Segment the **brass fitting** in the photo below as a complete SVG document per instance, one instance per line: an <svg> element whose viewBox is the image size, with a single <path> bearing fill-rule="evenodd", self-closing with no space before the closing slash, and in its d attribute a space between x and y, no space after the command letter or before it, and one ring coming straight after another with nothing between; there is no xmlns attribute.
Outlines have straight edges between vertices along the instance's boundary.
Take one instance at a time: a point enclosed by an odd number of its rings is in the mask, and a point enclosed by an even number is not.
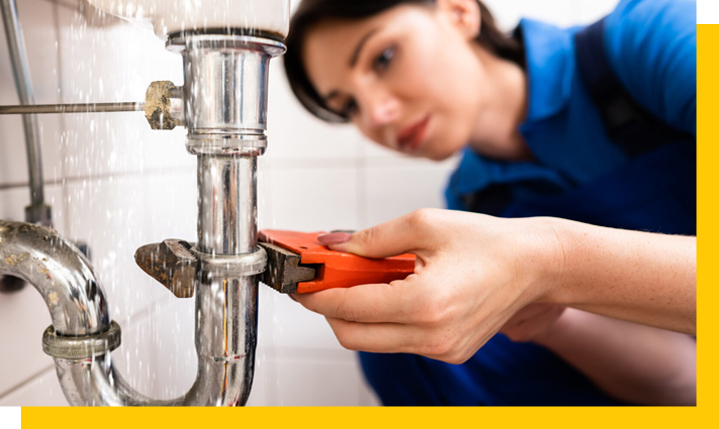
<svg viewBox="0 0 719 429"><path fill-rule="evenodd" d="M146 92L145 113L147 119L152 129L161 130L171 130L178 126L184 126L184 111L182 91L182 87L177 87L170 81L157 81L151 83Z"/></svg>

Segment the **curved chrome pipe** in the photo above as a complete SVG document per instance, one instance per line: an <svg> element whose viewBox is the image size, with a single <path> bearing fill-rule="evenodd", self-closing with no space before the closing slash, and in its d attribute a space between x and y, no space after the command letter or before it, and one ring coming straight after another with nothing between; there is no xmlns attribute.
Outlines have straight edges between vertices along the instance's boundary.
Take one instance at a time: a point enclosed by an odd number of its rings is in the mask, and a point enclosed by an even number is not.
<svg viewBox="0 0 719 429"><path fill-rule="evenodd" d="M5 221L0 220L0 274L6 274L21 278L34 286L43 297L50 312L53 326L58 336L76 338L103 333L110 329L110 319L105 294L95 275L90 263L76 247L53 230L33 224ZM111 355L109 353L81 360L55 358L56 369L67 400L72 405L154 405L158 403L133 391L113 369Z"/></svg>
<svg viewBox="0 0 719 429"><path fill-rule="evenodd" d="M99 284L88 260L73 244L59 236L55 231L38 225L16 222L0 221L0 274L6 274L21 278L34 286L41 294L51 314L53 326L58 334L68 336L82 336L100 333L109 330L110 320L103 291Z"/></svg>
<svg viewBox="0 0 719 429"><path fill-rule="evenodd" d="M245 295L253 289L239 279L222 285L205 278L212 286L200 286L197 290L196 338L199 366L196 382L186 396L168 401L154 400L139 393L130 387L113 366L111 354L107 353L80 359L55 358L56 370L66 398L71 405L160 406L184 405L191 406L228 406L244 404L249 393L249 384L245 376L252 373L255 340L245 337L247 330L238 332L238 327L247 327L248 307L255 316L255 306L246 306L247 300L257 302L256 292ZM102 333L110 329L110 319L104 291L97 279L90 264L81 252L51 229L32 224L0 220L0 274L8 274L24 279L41 293L51 313L53 325L58 335L75 338ZM252 344L252 350L245 350L245 344Z"/></svg>

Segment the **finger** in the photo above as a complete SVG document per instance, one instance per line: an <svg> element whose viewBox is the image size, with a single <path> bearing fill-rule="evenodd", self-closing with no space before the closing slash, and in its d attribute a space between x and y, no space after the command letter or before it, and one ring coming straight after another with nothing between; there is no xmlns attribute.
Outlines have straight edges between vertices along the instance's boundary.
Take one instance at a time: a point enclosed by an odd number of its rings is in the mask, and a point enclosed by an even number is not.
<svg viewBox="0 0 719 429"><path fill-rule="evenodd" d="M470 344L469 338L450 338L446 335L439 335L435 332L411 325L388 323L366 323L350 322L340 319L326 318L341 345L345 348L352 350L379 353L411 353L455 364L465 363L492 335L487 335L477 344Z"/></svg>
<svg viewBox="0 0 719 429"><path fill-rule="evenodd" d="M417 345L423 344L421 331L410 325L387 323L365 323L351 322L341 319L326 317L328 322L338 340L343 347L350 350L378 353L395 353L399 352L420 354L424 351Z"/></svg>
<svg viewBox="0 0 719 429"><path fill-rule="evenodd" d="M334 250L343 251L370 258L384 258L405 253L415 253L419 250L425 250L432 246L432 236L428 231L435 223L432 219L436 214L434 210L422 209L368 229L356 232L348 236L331 236L332 241L336 243L342 239L348 239L347 241L329 245Z"/></svg>
<svg viewBox="0 0 719 429"><path fill-rule="evenodd" d="M306 294L295 294L294 298L308 309L328 317L357 322L372 323L388 322L395 323L414 323L422 318L421 312L422 306L417 304L421 301L421 288L417 281L417 276L413 274L401 281L397 281L390 284L371 284L345 288L330 289L318 292Z"/></svg>

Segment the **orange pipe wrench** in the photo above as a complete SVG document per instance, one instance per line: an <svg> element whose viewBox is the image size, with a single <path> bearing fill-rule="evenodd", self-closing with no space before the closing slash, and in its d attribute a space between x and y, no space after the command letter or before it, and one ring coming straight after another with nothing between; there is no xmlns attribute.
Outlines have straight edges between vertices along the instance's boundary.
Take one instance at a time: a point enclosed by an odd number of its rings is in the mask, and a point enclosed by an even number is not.
<svg viewBox="0 0 719 429"><path fill-rule="evenodd" d="M268 253L268 267L259 280L282 293L310 293L332 288L344 288L364 284L387 283L405 278L414 272L416 255L407 254L383 259L371 259L329 249L316 239L322 232L309 233L277 230L261 230L259 234L259 243Z"/></svg>

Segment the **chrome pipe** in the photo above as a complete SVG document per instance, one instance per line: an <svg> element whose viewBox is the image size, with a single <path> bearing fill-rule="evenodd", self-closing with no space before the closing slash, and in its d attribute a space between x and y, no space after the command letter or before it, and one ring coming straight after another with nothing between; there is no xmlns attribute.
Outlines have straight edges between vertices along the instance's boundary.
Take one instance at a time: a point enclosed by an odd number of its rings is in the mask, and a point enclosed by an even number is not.
<svg viewBox="0 0 719 429"><path fill-rule="evenodd" d="M187 151L198 156L198 241L196 249L202 262L198 274L196 310L196 343L199 365L198 381L190 392L207 405L244 405L248 398L253 378L257 331L258 285L258 271L250 269L246 261L261 253L257 245L257 208L256 157L264 153L266 141L269 60L285 51L284 44L270 39L235 35L190 35L170 38L167 48L183 53L185 80L184 88L185 124L188 130ZM204 380L225 386L223 394L218 396L200 386L199 379L204 374ZM226 261L227 267L218 270Z"/></svg>
<svg viewBox="0 0 719 429"><path fill-rule="evenodd" d="M271 58L284 53L285 45L275 40L249 36L229 35L188 35L174 37L168 40L168 49L183 54L185 81L184 87L185 125L188 131L187 149L192 154L254 156L263 154L267 144L266 134L269 62Z"/></svg>
<svg viewBox="0 0 719 429"><path fill-rule="evenodd" d="M75 406L173 406L184 405L185 399L181 397L173 400L155 400L139 393L131 387L114 367L111 354L107 353L90 358L77 360L54 358L56 371L62 389L69 404Z"/></svg>
<svg viewBox="0 0 719 429"><path fill-rule="evenodd" d="M202 154L198 156L198 241L197 246L199 251L209 254L236 255L254 252L257 248L257 189L256 180L257 158L252 156L214 156Z"/></svg>
<svg viewBox="0 0 719 429"><path fill-rule="evenodd" d="M50 227L52 223L50 207L45 204L44 193L44 182L42 164L41 147L39 137L39 129L36 116L26 114L22 116L25 136L31 199L31 204L26 209L26 222L37 223ZM14 79L21 105L30 105L35 104L33 87L21 28L19 21L15 0L0 0L0 8L2 12L4 27L10 55Z"/></svg>
<svg viewBox="0 0 719 429"><path fill-rule="evenodd" d="M66 336L80 336L96 334L106 331L110 328L110 320L103 290L98 282L90 263L85 257L73 244L59 236L55 231L38 225L0 220L0 273L20 278L33 285L42 296L50 312L53 326L58 334Z"/></svg>
<svg viewBox="0 0 719 429"><path fill-rule="evenodd" d="M168 49L182 53L184 61L186 126L191 140L203 137L221 137L235 139L241 135L264 134L266 127L267 97L269 64L271 58L284 52L285 48L283 43L269 39L247 36L208 35L189 35L172 38L168 41Z"/></svg>
<svg viewBox="0 0 719 429"><path fill-rule="evenodd" d="M74 245L51 229L34 224L0 220L0 275L5 274L21 278L34 286L42 296L51 314L53 336L71 341L103 334L111 329L110 317L104 291L95 274L90 263ZM66 398L71 405L85 406L90 405L157 405L157 403L132 390L114 370L110 353L103 353L78 359L55 358L56 370ZM92 354L92 350L84 350L80 346L76 352Z"/></svg>
<svg viewBox="0 0 719 429"><path fill-rule="evenodd" d="M219 156L200 154L198 158L198 238L197 251L207 255L200 267L197 286L196 311L196 347L198 355L198 381L190 392L204 405L223 405L227 406L244 405L248 398L253 378L257 331L258 279L257 275L241 276L217 270L212 264L212 256L217 258L247 254L257 251L256 186L256 157ZM220 395L200 384L201 380L224 387Z"/></svg>
<svg viewBox="0 0 719 429"><path fill-rule="evenodd" d="M185 400L196 405L213 406L236 406L245 404L249 396L254 373L257 327L258 281L256 276L240 278L217 277L205 272L200 275L200 283L197 290L195 341L198 358L198 373L196 381Z"/></svg>
<svg viewBox="0 0 719 429"><path fill-rule="evenodd" d="M168 401L155 401L134 391L114 369L110 351L119 345L119 326L110 320L103 291L86 259L71 244L49 229L31 225L0 221L0 274L12 274L28 280L41 292L52 314L54 329L48 329L43 340L45 351L54 356L59 380L71 405L202 405L225 406L244 405L248 399L254 372L254 361L257 337L258 277L266 268L267 256L257 245L257 158L266 148L267 65L271 57L284 52L284 45L273 40L244 36L198 36L171 38L170 46L183 53L186 71L184 93L189 152L198 155L198 246L193 250L199 262L195 280L196 299L195 342L198 358L198 374L192 388L184 397ZM84 350L77 345L92 345Z"/></svg>

